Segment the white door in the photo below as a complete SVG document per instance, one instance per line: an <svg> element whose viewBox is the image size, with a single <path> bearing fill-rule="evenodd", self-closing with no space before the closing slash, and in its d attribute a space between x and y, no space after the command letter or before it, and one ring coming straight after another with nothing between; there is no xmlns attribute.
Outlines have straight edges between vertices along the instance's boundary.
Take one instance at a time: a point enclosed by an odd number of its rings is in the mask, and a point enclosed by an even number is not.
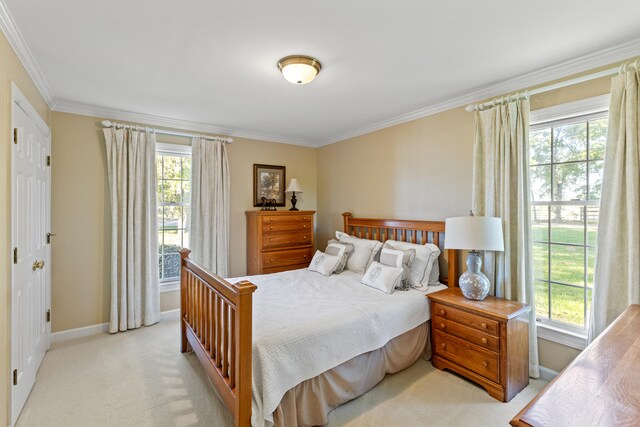
<svg viewBox="0 0 640 427"><path fill-rule="evenodd" d="M35 382L36 373L50 344L50 250L48 234L50 230L50 169L49 165L50 142L48 129L14 84L13 88L12 131L12 214L11 219L12 251L11 360L12 377L11 400L11 426L15 423Z"/></svg>

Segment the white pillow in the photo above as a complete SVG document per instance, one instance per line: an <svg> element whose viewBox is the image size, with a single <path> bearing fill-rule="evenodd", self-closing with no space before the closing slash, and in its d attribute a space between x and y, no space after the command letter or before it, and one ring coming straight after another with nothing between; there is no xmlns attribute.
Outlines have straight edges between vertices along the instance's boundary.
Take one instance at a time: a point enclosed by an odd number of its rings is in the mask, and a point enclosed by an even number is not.
<svg viewBox="0 0 640 427"><path fill-rule="evenodd" d="M354 244L354 250L353 252L347 261L346 268L351 271L358 273L364 273L371 264L382 247L382 243L376 240L360 239L339 231L336 231L336 238L341 242Z"/></svg>
<svg viewBox="0 0 640 427"><path fill-rule="evenodd" d="M399 267L393 267L382 264L374 260L367 270L362 279L362 283L366 285L386 293L391 294L396 286L401 282L403 268Z"/></svg>
<svg viewBox="0 0 640 427"><path fill-rule="evenodd" d="M337 240L333 239L329 240L327 248L325 252L332 255L336 255L336 250L335 245L344 248L344 251L341 251L341 261L335 269L334 273L338 274L343 271L350 256L353 252L355 248L353 244L349 243L341 242Z"/></svg>
<svg viewBox="0 0 640 427"><path fill-rule="evenodd" d="M326 276L331 275L337 266L340 262L342 257L333 255L326 254L321 251L316 251L316 252L308 268L311 271L317 272Z"/></svg>
<svg viewBox="0 0 640 427"><path fill-rule="evenodd" d="M410 272L408 281L409 285L419 289L431 284L437 284L439 277L434 278L431 272L435 270L434 265L437 265L440 253L440 249L436 245L428 243L424 245L417 244L392 240L388 240L384 243L392 249L401 250L415 249L416 255L410 266ZM439 275L439 265L437 274Z"/></svg>
<svg viewBox="0 0 640 427"><path fill-rule="evenodd" d="M403 286L408 286L408 281L410 273L410 267L416 255L416 249L400 250L390 249L390 245L385 243L381 251L380 259L380 263L396 267L401 267L403 270L402 280L401 281Z"/></svg>

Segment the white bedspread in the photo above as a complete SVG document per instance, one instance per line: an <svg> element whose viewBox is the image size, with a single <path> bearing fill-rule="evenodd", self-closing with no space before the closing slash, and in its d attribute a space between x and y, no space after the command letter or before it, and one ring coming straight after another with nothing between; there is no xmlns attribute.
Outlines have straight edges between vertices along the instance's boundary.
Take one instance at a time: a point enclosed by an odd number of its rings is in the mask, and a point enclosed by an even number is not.
<svg viewBox="0 0 640 427"><path fill-rule="evenodd" d="M398 291L388 295L360 283L361 275L348 271L327 277L304 269L274 274L228 279L231 283L245 279L259 286L253 297L253 340L252 425L260 427L273 424L272 414L287 391L303 381L314 377L358 355L381 347L395 337L430 320L429 306L423 291ZM447 288L443 285L429 287L429 292Z"/></svg>

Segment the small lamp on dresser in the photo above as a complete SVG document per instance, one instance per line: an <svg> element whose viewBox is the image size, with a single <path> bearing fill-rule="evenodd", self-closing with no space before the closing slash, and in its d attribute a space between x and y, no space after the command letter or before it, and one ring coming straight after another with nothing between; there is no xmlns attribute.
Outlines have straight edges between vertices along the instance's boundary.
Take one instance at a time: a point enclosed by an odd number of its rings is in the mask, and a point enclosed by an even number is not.
<svg viewBox="0 0 640 427"><path fill-rule="evenodd" d="M467 271L462 274L459 280L459 287L465 297L472 300L482 300L487 296L490 286L489 278L481 272L482 262L480 251L504 251L502 224L501 218L476 216L471 211L469 216L461 217L447 218L445 226L445 249L461 249L469 251L466 262Z"/></svg>
<svg viewBox="0 0 640 427"><path fill-rule="evenodd" d="M293 178L290 181L289 185L285 191L285 192L290 193L292 193L291 202L293 207L289 210L292 211L297 211L299 210L296 206L297 201L295 193L298 192L298 193L302 193L303 192L302 188L297 179Z"/></svg>

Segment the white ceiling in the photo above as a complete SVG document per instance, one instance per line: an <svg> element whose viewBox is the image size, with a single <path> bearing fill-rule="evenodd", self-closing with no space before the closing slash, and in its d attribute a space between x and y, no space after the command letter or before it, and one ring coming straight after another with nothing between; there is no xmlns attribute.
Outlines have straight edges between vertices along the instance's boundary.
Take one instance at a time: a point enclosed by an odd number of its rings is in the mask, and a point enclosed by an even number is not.
<svg viewBox="0 0 640 427"><path fill-rule="evenodd" d="M5 4L34 62L43 77L40 87L48 86L54 109L73 111L95 111L114 116L124 111L208 125L208 129L228 134L317 146L430 112L429 107L471 94L494 95L485 91L501 82L608 49L640 40L640 0L539 0L535 1L511 0L458 1L410 0L399 1L377 0L251 0L111 0L1 0ZM318 58L324 67L315 82L297 87L285 81L276 67L277 60L289 54L306 54Z"/></svg>

